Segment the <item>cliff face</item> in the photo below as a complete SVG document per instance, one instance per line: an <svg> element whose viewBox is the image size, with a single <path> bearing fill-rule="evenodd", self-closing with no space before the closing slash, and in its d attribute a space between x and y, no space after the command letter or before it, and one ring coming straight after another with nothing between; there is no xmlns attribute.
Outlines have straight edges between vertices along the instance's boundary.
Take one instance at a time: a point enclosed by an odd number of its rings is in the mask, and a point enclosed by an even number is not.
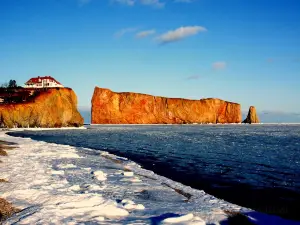
<svg viewBox="0 0 300 225"><path fill-rule="evenodd" d="M229 102L213 98L197 100L192 100L176 98L167 98L135 93L115 93L110 90L96 87L92 99L92 124L174 124L207 123L241 123L241 110L239 104Z"/></svg>
<svg viewBox="0 0 300 225"><path fill-rule="evenodd" d="M72 89L66 88L61 88L57 89L49 89L46 91L42 92L32 101L24 103L4 104L0 104L0 127L56 127L75 126L79 126L83 125L83 119L77 109L77 98L75 94Z"/></svg>
<svg viewBox="0 0 300 225"><path fill-rule="evenodd" d="M256 112L256 108L254 106L250 106L249 111L247 117L243 122L244 123L250 123L248 124L256 123L260 123L260 121Z"/></svg>

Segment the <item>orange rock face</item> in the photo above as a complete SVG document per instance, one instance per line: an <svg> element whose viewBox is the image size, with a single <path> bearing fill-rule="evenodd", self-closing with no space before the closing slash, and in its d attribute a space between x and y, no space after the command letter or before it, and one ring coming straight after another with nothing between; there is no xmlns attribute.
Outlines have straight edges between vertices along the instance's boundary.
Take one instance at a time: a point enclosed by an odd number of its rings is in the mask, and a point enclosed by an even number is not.
<svg viewBox="0 0 300 225"><path fill-rule="evenodd" d="M254 106L250 106L247 117L243 122L244 123L250 123L248 124L256 123L260 123L260 121L256 112L256 108Z"/></svg>
<svg viewBox="0 0 300 225"><path fill-rule="evenodd" d="M95 88L92 100L92 124L180 124L203 123L241 123L241 108L239 104L225 101L213 98L197 100L192 100L176 98L168 98L128 92L124 93L115 93L110 90L97 87Z"/></svg>
<svg viewBox="0 0 300 225"><path fill-rule="evenodd" d="M77 109L77 98L73 90L68 88L58 88L60 89L53 88L41 93L31 102L24 103L4 104L0 104L0 127L56 127L75 126L79 126L83 125L83 119Z"/></svg>

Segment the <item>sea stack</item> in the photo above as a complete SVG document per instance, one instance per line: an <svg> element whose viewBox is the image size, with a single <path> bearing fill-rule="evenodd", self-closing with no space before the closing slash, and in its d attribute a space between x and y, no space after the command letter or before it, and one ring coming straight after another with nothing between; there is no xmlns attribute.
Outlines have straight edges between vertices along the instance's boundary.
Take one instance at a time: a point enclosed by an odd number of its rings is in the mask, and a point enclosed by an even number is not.
<svg viewBox="0 0 300 225"><path fill-rule="evenodd" d="M215 98L210 98L197 100L193 100L178 98L168 98L143 94L129 92L117 93L104 88L95 87L92 102L92 115L91 123L94 124L191 124L195 123L199 124L214 123L241 123L241 109L240 104L230 102Z"/></svg>
<svg viewBox="0 0 300 225"><path fill-rule="evenodd" d="M250 106L249 111L247 117L243 122L244 123L250 123L248 124L256 123L260 123L258 116L256 112L256 108L254 106Z"/></svg>

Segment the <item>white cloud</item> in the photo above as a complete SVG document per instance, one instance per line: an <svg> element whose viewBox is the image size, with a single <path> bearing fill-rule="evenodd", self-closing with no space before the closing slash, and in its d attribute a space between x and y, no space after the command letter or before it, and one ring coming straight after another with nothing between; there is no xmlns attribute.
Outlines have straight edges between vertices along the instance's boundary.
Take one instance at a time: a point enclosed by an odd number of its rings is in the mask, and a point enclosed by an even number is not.
<svg viewBox="0 0 300 225"><path fill-rule="evenodd" d="M139 38L144 38L153 34L155 34L156 31L153 29L152 30L148 30L142 31L136 34L136 37Z"/></svg>
<svg viewBox="0 0 300 225"><path fill-rule="evenodd" d="M196 80L200 78L200 76L198 75L194 75L192 76L186 77L186 80Z"/></svg>
<svg viewBox="0 0 300 225"><path fill-rule="evenodd" d="M161 2L158 0L139 0L140 3L144 5L147 5L159 8L163 8L165 5L165 3Z"/></svg>
<svg viewBox="0 0 300 225"><path fill-rule="evenodd" d="M91 2L91 0L77 0L79 6L82 6L87 4Z"/></svg>
<svg viewBox="0 0 300 225"><path fill-rule="evenodd" d="M117 2L117 3L126 5L131 6L133 6L134 5L136 0L113 0L113 2Z"/></svg>
<svg viewBox="0 0 300 225"><path fill-rule="evenodd" d="M191 3L194 1L192 0L174 0L175 3Z"/></svg>
<svg viewBox="0 0 300 225"><path fill-rule="evenodd" d="M137 29L138 28L125 28L123 29L122 29L119 31L115 33L114 37L116 38L120 38L127 33L135 32Z"/></svg>
<svg viewBox="0 0 300 225"><path fill-rule="evenodd" d="M112 0L112 2L116 2L117 3L126 5L131 6L136 5L138 3L144 5L150 6L158 8L163 8L165 4L166 3L159 1L161 0Z"/></svg>
<svg viewBox="0 0 300 225"><path fill-rule="evenodd" d="M220 62L215 62L212 64L212 68L215 70L224 70L225 69L227 65L226 62L218 61Z"/></svg>
<svg viewBox="0 0 300 225"><path fill-rule="evenodd" d="M203 32L207 31L207 29L203 27L199 26L185 26L187 27L182 27L175 29L177 30L172 30L165 33L158 37L157 39L160 43L164 44L176 41L178 41L187 37L198 34L199 32Z"/></svg>

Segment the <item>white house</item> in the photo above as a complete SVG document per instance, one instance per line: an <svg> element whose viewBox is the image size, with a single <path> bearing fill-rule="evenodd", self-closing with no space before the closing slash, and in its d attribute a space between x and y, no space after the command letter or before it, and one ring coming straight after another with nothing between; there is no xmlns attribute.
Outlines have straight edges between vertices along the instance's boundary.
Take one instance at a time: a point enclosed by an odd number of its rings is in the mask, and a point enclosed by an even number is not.
<svg viewBox="0 0 300 225"><path fill-rule="evenodd" d="M63 85L52 77L50 76L45 76L43 77L38 77L32 78L25 83L25 88L43 88L60 87L64 87Z"/></svg>

